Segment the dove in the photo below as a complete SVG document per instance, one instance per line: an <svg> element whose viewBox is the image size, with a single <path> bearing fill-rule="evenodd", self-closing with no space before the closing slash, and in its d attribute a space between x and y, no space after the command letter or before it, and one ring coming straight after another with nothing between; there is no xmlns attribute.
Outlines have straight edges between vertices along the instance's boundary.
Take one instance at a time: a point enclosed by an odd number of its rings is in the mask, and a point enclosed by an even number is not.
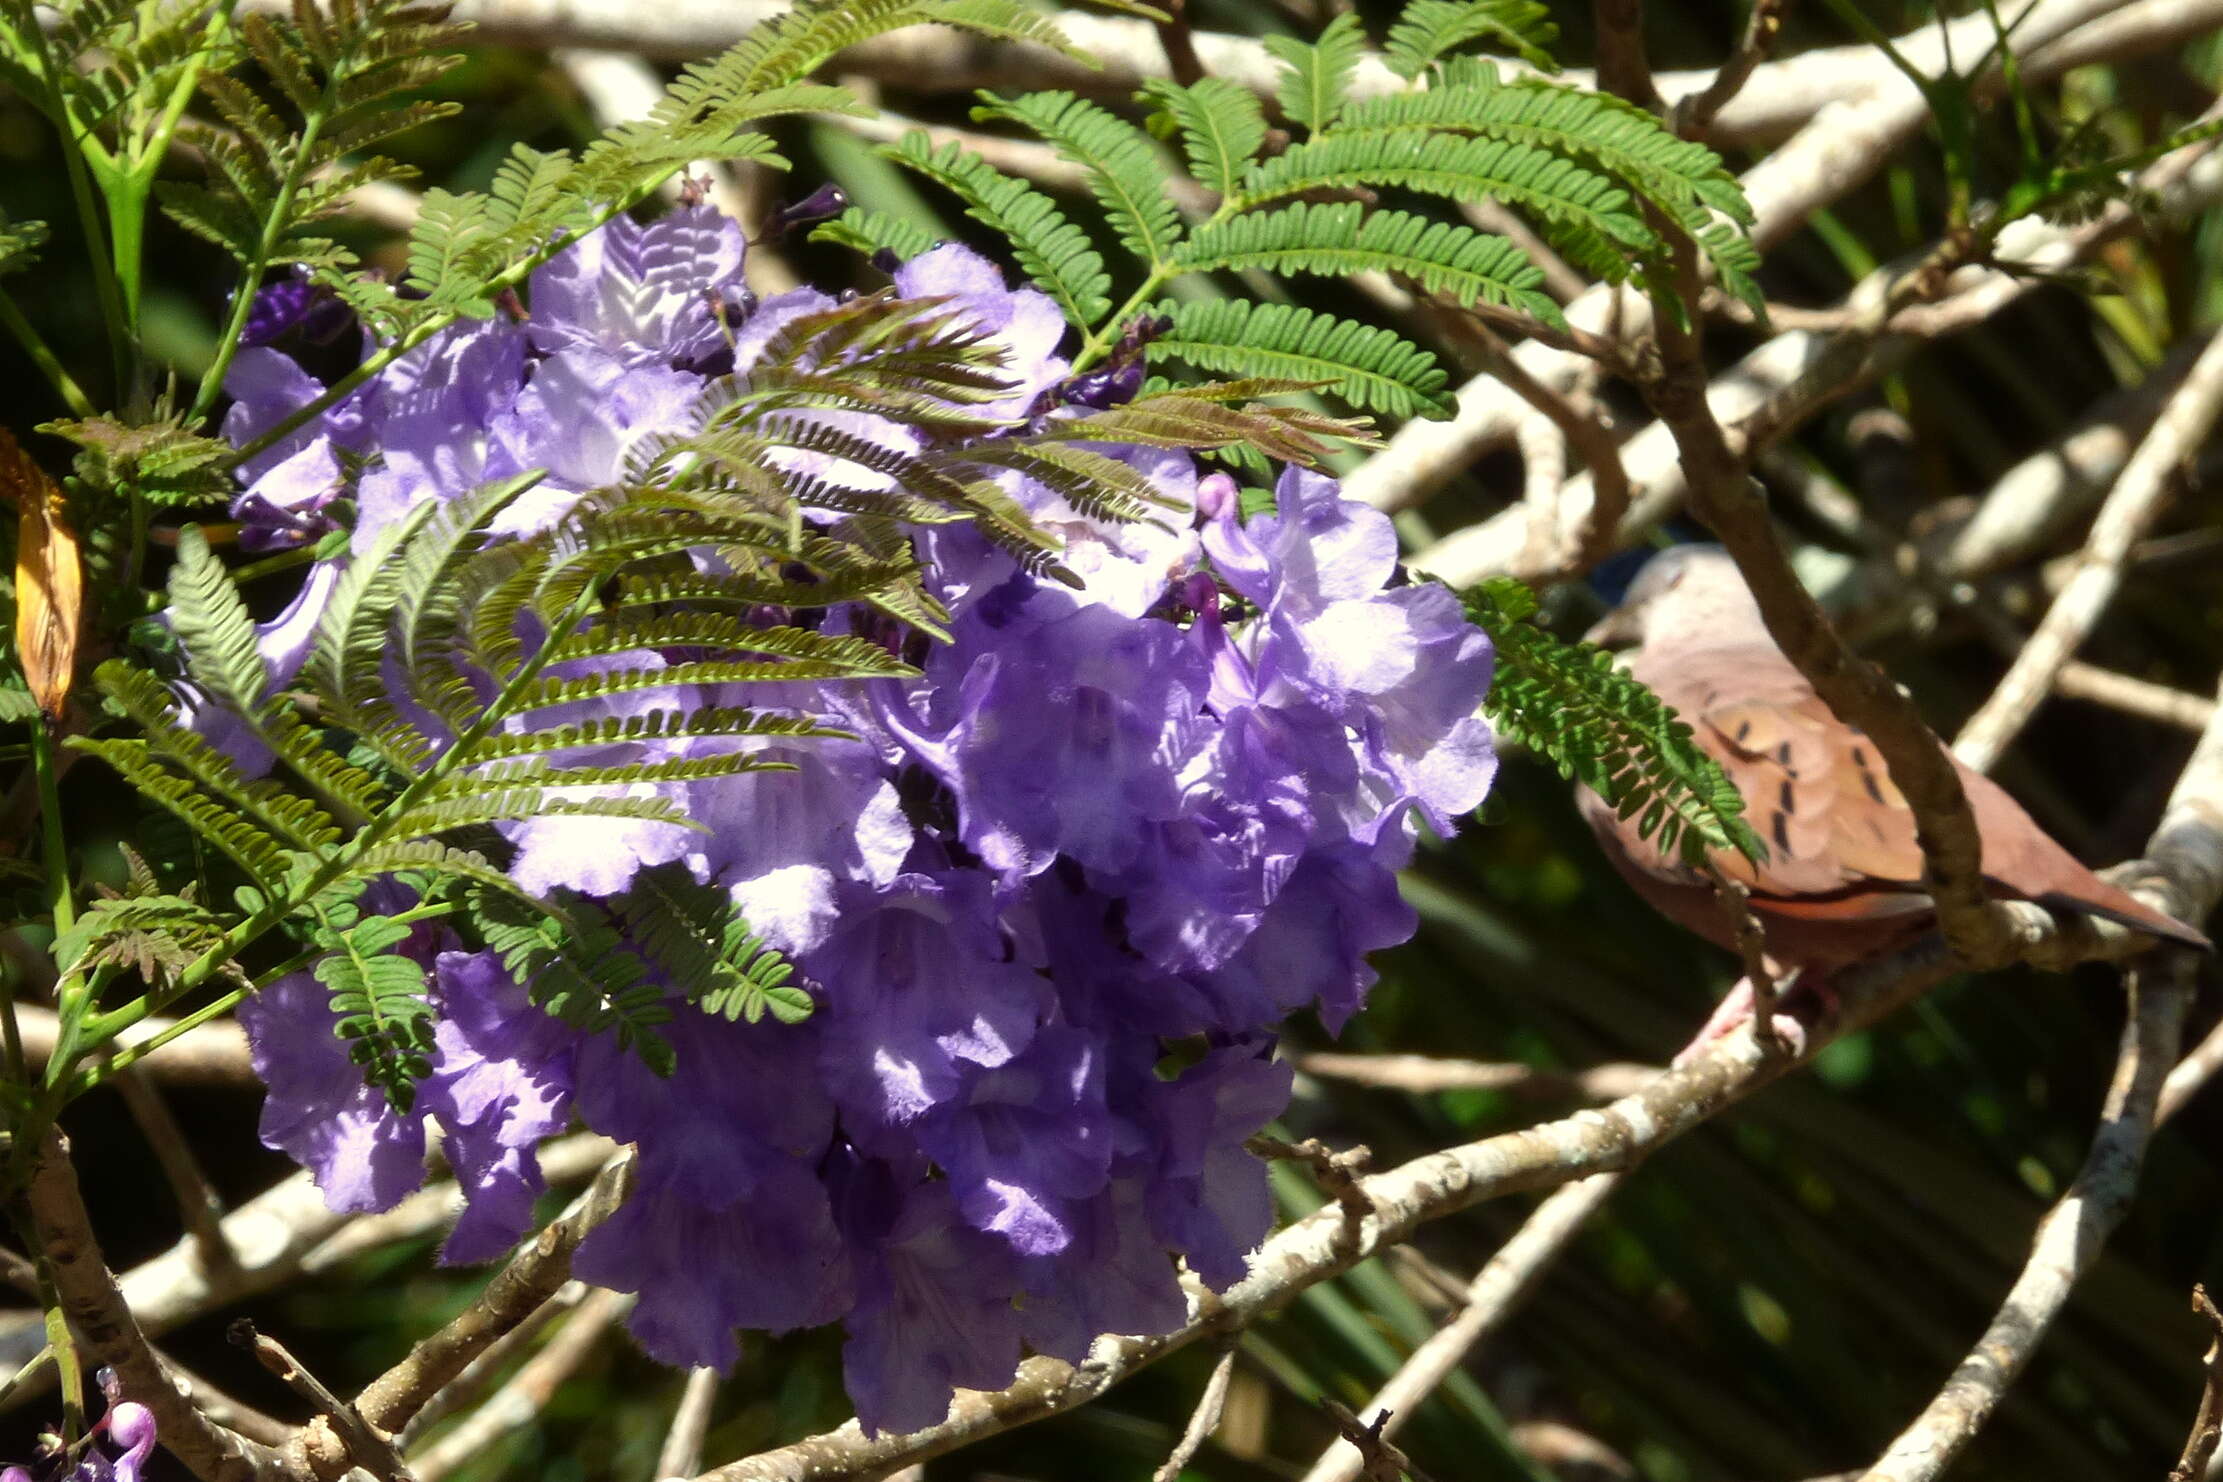
<svg viewBox="0 0 2223 1482"><path fill-rule="evenodd" d="M1635 644L1626 666L1692 726L1694 742L1720 763L1746 802L1747 818L1768 847L1765 861L1754 863L1731 849L1712 854L1714 867L1746 887L1773 970L1820 984L1837 969L1908 944L1936 924L1913 814L1869 737L1837 717L1774 643L1734 561L1718 546L1687 545L1665 551L1643 567L1622 604L1585 635L1592 642ZM2099 878L2056 842L1996 783L1955 761L1981 837L1983 879L1993 898L2032 901L2054 911L2090 913L2169 941L2212 951L2206 936ZM1705 874L1662 850L1585 788L1579 806L1617 870L1658 910L1693 933L1735 951L1736 931Z"/></svg>

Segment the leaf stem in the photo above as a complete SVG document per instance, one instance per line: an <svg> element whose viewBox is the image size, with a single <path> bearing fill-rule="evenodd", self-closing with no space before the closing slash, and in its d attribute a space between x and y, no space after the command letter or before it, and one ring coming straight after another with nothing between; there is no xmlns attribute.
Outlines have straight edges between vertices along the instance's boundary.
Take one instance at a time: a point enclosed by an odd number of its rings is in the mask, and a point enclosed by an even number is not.
<svg viewBox="0 0 2223 1482"><path fill-rule="evenodd" d="M0 327L5 327L53 387L74 416L88 420L96 414L96 407L43 338L25 317L5 290L0 290Z"/></svg>

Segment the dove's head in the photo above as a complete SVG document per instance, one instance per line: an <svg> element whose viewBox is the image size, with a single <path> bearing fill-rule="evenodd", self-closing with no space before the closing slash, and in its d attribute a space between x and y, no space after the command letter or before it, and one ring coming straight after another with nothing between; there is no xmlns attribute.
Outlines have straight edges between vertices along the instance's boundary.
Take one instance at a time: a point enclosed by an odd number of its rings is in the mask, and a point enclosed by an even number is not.
<svg viewBox="0 0 2223 1482"><path fill-rule="evenodd" d="M1720 545L1689 543L1660 552L1641 569L1619 604L1584 635L1587 641L1611 647L1642 646L1671 638L1702 647L1712 639L1727 645L1749 640L1768 641L1758 607L1733 560Z"/></svg>

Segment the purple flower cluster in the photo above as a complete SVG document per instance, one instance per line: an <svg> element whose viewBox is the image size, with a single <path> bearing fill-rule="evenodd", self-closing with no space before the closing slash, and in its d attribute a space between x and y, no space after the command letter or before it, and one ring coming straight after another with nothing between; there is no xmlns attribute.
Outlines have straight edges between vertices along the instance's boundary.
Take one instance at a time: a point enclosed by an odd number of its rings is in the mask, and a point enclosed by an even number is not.
<svg viewBox="0 0 2223 1482"><path fill-rule="evenodd" d="M1172 451L1110 448L1160 490L1172 511L1163 522L1110 525L1015 472L1003 489L1061 540L1080 590L1038 580L966 524L922 528L915 538L953 629L915 679L802 683L602 701L588 716L733 702L815 719L846 737L627 741L578 760L615 764L746 744L793 768L653 785L704 827L567 815L512 826L512 875L529 889L613 901L662 870L717 888L805 974L817 1008L803 1024L725 1022L674 1001L672 1075L540 1013L494 957L429 924L408 945L434 970L438 1052L410 1113L397 1113L348 1060L322 989L304 973L242 1008L269 1091L262 1135L314 1169L335 1208L381 1210L420 1183L429 1123L470 1199L445 1255L493 1258L525 1232L541 1184L534 1147L576 1121L638 1149L637 1192L577 1252L579 1277L639 1295L632 1328L649 1352L679 1365L730 1365L740 1332L843 1323L848 1388L867 1427L904 1430L940 1420L954 1387L1000 1388L1026 1348L1078 1361L1098 1334L1169 1330L1186 1315L1173 1256L1215 1288L1236 1282L1271 1224L1265 1170L1243 1143L1284 1108L1291 1077L1271 1053L1280 1021L1308 1004L1339 1028L1374 980L1365 958L1415 927L1394 883L1422 821L1443 832L1483 798L1495 763L1477 708L1491 676L1491 649L1443 588L1401 584L1390 522L1308 471L1281 476L1272 513L1243 519L1233 482ZM713 379L745 378L779 327L835 301L807 288L758 303L740 283L744 241L730 220L694 207L647 226L616 220L536 273L526 314L448 330L251 462L237 516L275 544L352 522L355 546L409 508L529 468L549 476L501 517L506 532L541 528L582 492L620 480L629 449L689 428ZM1009 389L985 410L1019 428L1074 401L1057 309L964 247L943 245L896 268L897 293L942 298L1004 352ZM239 356L230 434L245 441L321 390L287 355L259 347ZM278 679L291 674L339 560L316 568L297 605L266 629L264 653ZM843 429L893 449L921 447L916 429L846 412ZM799 452L817 478L873 489L871 469ZM352 517L338 502L344 464L368 459ZM823 625L867 632L877 616L836 607Z"/></svg>

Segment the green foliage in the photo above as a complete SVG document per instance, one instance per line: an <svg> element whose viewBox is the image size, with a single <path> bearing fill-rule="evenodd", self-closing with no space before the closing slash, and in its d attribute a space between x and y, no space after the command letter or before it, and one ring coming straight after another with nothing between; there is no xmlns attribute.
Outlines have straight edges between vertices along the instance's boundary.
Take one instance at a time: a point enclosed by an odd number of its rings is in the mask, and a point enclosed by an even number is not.
<svg viewBox="0 0 2223 1482"><path fill-rule="evenodd" d="M1265 38L1267 50L1291 70L1277 91L1277 101L1290 121L1316 134L1334 124L1344 105L1350 78L1367 47L1364 29L1356 14L1345 12L1332 18L1311 46L1280 36Z"/></svg>
<svg viewBox="0 0 2223 1482"><path fill-rule="evenodd" d="M1262 107L1249 89L1223 79L1205 78L1186 86L1158 79L1145 85L1142 96L1153 108L1149 123L1154 135L1180 138L1194 178L1204 187L1225 200L1239 196L1245 172L1263 144L1267 133Z"/></svg>
<svg viewBox="0 0 2223 1482"><path fill-rule="evenodd" d="M638 874L622 908L628 936L699 1009L730 1021L759 1022L768 1012L780 1023L795 1024L809 1018L814 1006L809 989L796 982L793 965L752 931L721 891L698 884L681 869L665 868Z"/></svg>
<svg viewBox="0 0 2223 1482"><path fill-rule="evenodd" d="M1423 87L1353 102L1348 83L1366 47L1358 18L1338 16L1312 45L1274 37L1267 46L1287 70L1276 97L1300 141L1278 133L1249 89L1210 76L1188 85L1154 79L1137 94L1150 135L1178 140L1190 182L1167 188L1164 160L1144 133L1104 107L1058 91L1012 98L986 93L974 117L1024 126L1078 168L1106 229L1141 269L1142 283L1113 308L1114 270L1099 253L1090 224L1067 215L1040 190L919 131L883 148L882 154L956 193L972 216L1012 242L1021 267L1088 337L1075 365L1093 367L1169 284L1192 274L1393 274L1451 302L1565 328L1540 272L1513 242L1435 217L1375 204L1381 191L1408 192L1466 205L1488 201L1521 212L1562 255L1601 281L1638 279L1655 292L1671 292L1673 246L1647 217L1652 212L1693 241L1725 289L1758 305L1750 207L1719 157L1623 101L1538 77L1503 82L1489 62L1456 52L1486 42L1547 70L1556 29L1537 0L1421 0L1406 7L1385 43L1390 67ZM1354 404L1422 416L1441 410L1435 359L1390 327L1266 316L1199 359L1197 338L1145 348L1155 369L1175 361L1241 377L1316 379ZM819 235L865 248L916 250L927 234L884 214L854 211ZM1385 366L1413 378L1402 391L1384 385Z"/></svg>
<svg viewBox="0 0 2223 1482"><path fill-rule="evenodd" d="M353 254L316 229L360 185L407 175L406 168L365 150L418 124L452 112L454 106L401 96L426 85L454 63L441 53L462 35L433 9L371 0L335 0L328 6L299 5L287 16L254 11L238 19L239 39L270 90L266 96L222 68L201 73L201 85L224 127L189 122L181 132L201 152L208 175L206 183L163 182L159 195L172 220L228 251L252 281L270 264L285 261L331 270L352 266Z"/></svg>
<svg viewBox="0 0 2223 1482"><path fill-rule="evenodd" d="M195 433L174 413L132 425L115 416L48 422L38 429L75 443L79 449L73 473L79 487L109 491L172 507L202 506L228 501L237 489L225 468L233 451L228 443Z"/></svg>
<svg viewBox="0 0 2223 1482"><path fill-rule="evenodd" d="M967 214L995 231L1008 244L1022 269L1077 324L1091 324L1108 312L1110 279L1103 261L1086 236L1045 194L999 171L955 142L936 149L923 132L914 132L889 147L889 156L955 193L965 205Z"/></svg>
<svg viewBox="0 0 2223 1482"><path fill-rule="evenodd" d="M1165 265L1180 234L1179 210L1165 189L1166 167L1149 135L1106 110L1066 92L1044 92L1009 101L985 92L986 103L972 111L976 120L1009 120L1026 126L1088 171L1089 187L1123 246L1153 269Z"/></svg>
<svg viewBox="0 0 2223 1482"><path fill-rule="evenodd" d="M1558 27L1549 19L1550 7L1539 0L1408 0L1385 39L1384 59L1395 73L1410 80L1451 51L1482 41L1517 55L1533 66L1549 71L1557 70L1549 49L1557 39Z"/></svg>
<svg viewBox="0 0 2223 1482"><path fill-rule="evenodd" d="M1209 372L1265 371L1291 380L1321 383L1358 408L1397 417L1449 415L1446 372L1428 354L1392 332L1292 305L1256 304L1240 299L1200 303L1162 302L1149 311L1170 321L1170 329L1152 342L1153 359L1176 359Z"/></svg>
<svg viewBox="0 0 2223 1482"><path fill-rule="evenodd" d="M0 276L21 272L34 265L49 233L46 223L39 221L12 222L0 220Z"/></svg>
<svg viewBox="0 0 2223 1482"><path fill-rule="evenodd" d="M396 951L412 932L408 924L387 916L362 915L345 925L324 924L315 934L315 943L329 952L314 964L314 976L330 991L330 1007L339 1018L334 1031L349 1044L349 1058L363 1069L366 1082L381 1089L397 1111L407 1114L413 1103L415 1083L430 1073L435 1038L427 972L420 962Z"/></svg>
<svg viewBox="0 0 2223 1482"><path fill-rule="evenodd" d="M1469 617L1492 637L1498 668L1485 708L1502 738L1539 753L1568 777L1594 790L1624 818L1636 817L1640 834L1700 868L1711 851L1733 848L1757 863L1766 860L1767 848L1743 817L1744 800L1718 764L1692 741L1690 728L1647 687L1614 665L1613 654L1589 644L1565 645L1526 620L1537 610L1536 596L1519 580L1498 577L1463 594Z"/></svg>
<svg viewBox="0 0 2223 1482"><path fill-rule="evenodd" d="M1548 323L1564 323L1557 307L1542 290L1543 275L1508 239L1398 211L1368 211L1358 202L1296 205L1200 227L1184 246L1181 265L1197 271L1256 268L1282 273L1341 277L1368 270L1398 272L1463 306L1483 303L1523 310Z"/></svg>

